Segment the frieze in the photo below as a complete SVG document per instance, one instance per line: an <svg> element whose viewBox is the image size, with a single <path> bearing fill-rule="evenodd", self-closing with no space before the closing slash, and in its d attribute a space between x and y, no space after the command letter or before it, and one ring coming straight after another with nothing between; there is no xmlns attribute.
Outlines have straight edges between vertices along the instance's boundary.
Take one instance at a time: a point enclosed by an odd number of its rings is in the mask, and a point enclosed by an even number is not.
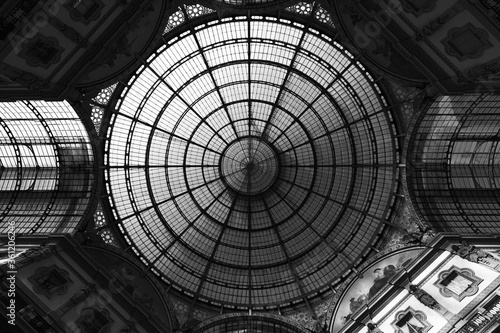
<svg viewBox="0 0 500 333"><path fill-rule="evenodd" d="M379 252L359 266L357 269L362 272L368 267L376 262L385 256L391 253L404 249L416 249L421 247L409 246L406 244L397 244L390 247ZM351 275L336 291L335 295L332 299L331 305L328 311L328 318L332 318L337 304L343 296L344 291L348 288L355 278L359 277L356 275Z"/></svg>

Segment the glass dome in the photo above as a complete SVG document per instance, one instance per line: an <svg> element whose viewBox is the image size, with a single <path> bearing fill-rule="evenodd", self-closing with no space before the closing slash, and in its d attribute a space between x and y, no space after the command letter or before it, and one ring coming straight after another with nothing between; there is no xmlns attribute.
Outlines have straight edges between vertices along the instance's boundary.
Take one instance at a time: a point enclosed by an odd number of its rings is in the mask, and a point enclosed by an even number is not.
<svg viewBox="0 0 500 333"><path fill-rule="evenodd" d="M229 18L207 22L194 27L169 40L153 54L127 83L120 96L108 130L106 150L107 188L113 213L126 240L134 251L151 270L174 288L199 302L238 308L269 308L307 302L339 281L346 271L357 266L376 241L379 230L389 213L396 184L396 144L389 105L373 78L356 58L332 38L301 23L273 17L254 16Z"/></svg>

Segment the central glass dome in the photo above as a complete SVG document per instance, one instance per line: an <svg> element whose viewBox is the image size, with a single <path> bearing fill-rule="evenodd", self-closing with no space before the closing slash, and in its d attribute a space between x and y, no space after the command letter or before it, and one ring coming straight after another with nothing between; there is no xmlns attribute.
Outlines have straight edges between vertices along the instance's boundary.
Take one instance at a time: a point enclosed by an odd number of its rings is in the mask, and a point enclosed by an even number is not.
<svg viewBox="0 0 500 333"><path fill-rule="evenodd" d="M264 309L307 303L340 281L349 269L358 266L377 240L381 226L389 215L396 184L396 144L389 105L373 78L356 58L331 37L301 23L282 18L249 16L221 19L194 26L169 40L151 56L129 81L121 92L108 131L106 149L106 175L111 208L121 231L134 252L155 273L175 289L195 301L224 307Z"/></svg>
<svg viewBox="0 0 500 333"><path fill-rule="evenodd" d="M231 188L240 194L249 195L254 195L259 194L269 189L274 182L278 174L278 158L271 146L258 137L245 137L235 141L222 153L220 161L220 173L224 182Z"/></svg>

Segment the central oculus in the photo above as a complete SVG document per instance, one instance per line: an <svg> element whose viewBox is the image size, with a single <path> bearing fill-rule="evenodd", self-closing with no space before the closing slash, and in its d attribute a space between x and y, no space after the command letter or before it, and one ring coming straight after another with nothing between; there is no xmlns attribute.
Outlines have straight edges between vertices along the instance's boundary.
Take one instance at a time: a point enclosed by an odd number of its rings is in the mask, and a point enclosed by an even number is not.
<svg viewBox="0 0 500 333"><path fill-rule="evenodd" d="M254 195L262 193L271 187L277 178L279 167L278 157L274 150L268 143L257 137L244 137L233 142L223 151L220 161L220 171L223 179L228 187L241 194L248 195Z"/></svg>

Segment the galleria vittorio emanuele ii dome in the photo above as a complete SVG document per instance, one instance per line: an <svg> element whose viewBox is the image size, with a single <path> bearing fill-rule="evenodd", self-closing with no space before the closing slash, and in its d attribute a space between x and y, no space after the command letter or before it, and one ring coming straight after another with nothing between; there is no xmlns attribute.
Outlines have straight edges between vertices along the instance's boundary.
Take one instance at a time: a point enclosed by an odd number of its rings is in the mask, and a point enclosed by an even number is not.
<svg viewBox="0 0 500 333"><path fill-rule="evenodd" d="M498 51L500 47L500 10L487 2L461 3L394 1L208 1L192 2L83 0L63 2L9 1L0 7L4 53L0 67L0 122L2 130L0 188L2 216L2 275L15 271L18 291L17 325L7 316L1 330L16 332L219 332L246 333L498 332L496 308L500 303L499 154L500 112ZM3 285L2 303L9 304L8 284Z"/></svg>
<svg viewBox="0 0 500 333"><path fill-rule="evenodd" d="M242 307L273 307L312 298L359 261L377 238L377 233L392 204L396 180L395 153L397 145L388 102L370 74L351 54L328 36L297 22L269 17L241 18L211 21L195 27L161 47L133 77L121 95L108 134L106 175L114 209L124 232L145 261L177 288L202 300Z"/></svg>

